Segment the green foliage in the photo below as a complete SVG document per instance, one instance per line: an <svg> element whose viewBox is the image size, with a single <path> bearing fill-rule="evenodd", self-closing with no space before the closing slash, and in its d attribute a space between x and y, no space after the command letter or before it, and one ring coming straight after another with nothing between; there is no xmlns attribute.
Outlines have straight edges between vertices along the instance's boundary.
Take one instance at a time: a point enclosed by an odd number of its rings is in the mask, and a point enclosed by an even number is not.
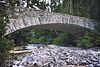
<svg viewBox="0 0 100 67"><path fill-rule="evenodd" d="M51 42L53 38L57 36L53 30L52 31L47 29L34 29L36 30L31 30L30 34L31 32L30 43L40 43Z"/></svg>
<svg viewBox="0 0 100 67"><path fill-rule="evenodd" d="M85 1L81 0L82 1L78 0L80 1L73 1L73 11L74 15L84 17L90 18L90 14L89 14L91 10L91 2L93 1L89 0L83 0Z"/></svg>
<svg viewBox="0 0 100 67"><path fill-rule="evenodd" d="M87 33L82 37L77 40L76 39L77 45L78 46L82 46L80 47L88 48L92 46L93 46L92 39L89 34L89 32Z"/></svg>
<svg viewBox="0 0 100 67"><path fill-rule="evenodd" d="M66 33L61 33L59 36L54 39L53 38L53 43L59 45L64 45L68 44L68 45L72 43L73 41L72 36L70 34Z"/></svg>
<svg viewBox="0 0 100 67"><path fill-rule="evenodd" d="M96 20L100 20L100 9L99 5L100 7L99 1L100 3L100 0L63 0L63 1L62 5L60 2L60 4L55 7L57 8L53 8L56 6L51 6L54 10L52 11L60 12L61 13L73 15L78 16L89 18L96 19ZM54 4L54 3L53 2L53 4Z"/></svg>
<svg viewBox="0 0 100 67"><path fill-rule="evenodd" d="M53 0L51 0L51 4L46 3L46 1L39 2L39 0L28 0L27 1L28 6L26 7L33 7L33 5L34 5L41 9L46 10L46 6L47 8L49 6L51 9L51 11L59 12L62 13L69 14L73 15L78 16L89 18L96 19L96 20L100 20L100 9L99 5L100 7L99 1L100 3L100 0L63 0L63 3L61 3L59 2L60 0L59 1ZM16 3L19 4L18 0L12 0L11 3L14 4ZM29 2L31 1L32 3ZM56 3L58 2L59 4Z"/></svg>
<svg viewBox="0 0 100 67"><path fill-rule="evenodd" d="M30 38L28 38L32 36L31 35L30 31L26 31L28 30L24 31L17 31L13 33L9 36L11 39L14 39L15 46L16 45L18 46L25 45L29 42Z"/></svg>
<svg viewBox="0 0 100 67"><path fill-rule="evenodd" d="M63 33L65 34L60 34L57 38L53 39L53 43L57 45L60 45L65 44L66 35L68 34Z"/></svg>
<svg viewBox="0 0 100 67"><path fill-rule="evenodd" d="M33 35L30 39L30 43L33 43L31 44L36 43L48 43L46 42L51 43L59 45L63 45L61 44L65 45L63 44L69 44L74 41L73 40L73 39L71 35L70 34L59 31L55 30L57 31L53 30L44 29L38 30L37 29L32 31L34 32L32 33Z"/></svg>
<svg viewBox="0 0 100 67"><path fill-rule="evenodd" d="M77 40L76 39L77 45L77 46L81 46L87 48L93 46L100 46L100 26L99 25L95 27L95 29L89 32L85 33L85 35Z"/></svg>
<svg viewBox="0 0 100 67"><path fill-rule="evenodd" d="M46 41L46 37L42 36L39 38L39 42L41 43L45 43Z"/></svg>
<svg viewBox="0 0 100 67"><path fill-rule="evenodd" d="M43 10L45 10L48 5L47 3L46 5L46 3L42 1L43 2L39 2L38 0L29 0L27 2L28 6L26 7L33 7L33 5L34 5ZM32 2L30 5L30 1Z"/></svg>
<svg viewBox="0 0 100 67"><path fill-rule="evenodd" d="M0 60L0 65L4 66L5 64L4 65L5 61L6 60L7 60L11 57L9 51L9 49L10 51L13 46L12 42L4 37L2 38L0 38L0 58L1 62Z"/></svg>
<svg viewBox="0 0 100 67"><path fill-rule="evenodd" d="M72 4L73 6L72 0L64 0L62 4L60 4L57 6L55 7L58 7L54 10L57 12L67 14L73 14L73 8Z"/></svg>
<svg viewBox="0 0 100 67"><path fill-rule="evenodd" d="M29 43L34 44L40 43L39 42L39 40L35 38L32 38L29 42Z"/></svg>
<svg viewBox="0 0 100 67"><path fill-rule="evenodd" d="M98 27L97 25L93 31L92 30L93 34L92 36L94 44L94 45L99 46L100 46L100 25L98 25Z"/></svg>
<svg viewBox="0 0 100 67"><path fill-rule="evenodd" d="M51 8L51 11L54 11L62 13L70 14L74 15L81 16L89 18L98 19L98 17L100 21L100 9L99 5L100 0L64 0L62 4L57 5L55 1L53 0L52 0L52 4L48 6L52 7ZM30 43L40 43L51 42L55 44L61 44L59 45L66 44L71 44L69 43L73 42L73 38L70 38L73 36L71 36L67 33L58 32L59 34L58 36L53 29L52 31L49 30L36 30L28 33L24 32L19 32L12 35L13 39L17 40L16 41L16 43L20 44L24 44L30 41ZM8 22L8 15L6 9L7 11L7 5L3 3L4 4L0 3L0 66L4 67L5 63L4 65L6 59L8 59L10 55L9 56L9 51L13 46L11 41L4 36L4 35L6 31L6 25ZM80 39L75 42L77 42L77 46L88 47L86 48L93 46L93 44L95 45L99 45L100 47L100 26L97 26L93 31L86 33L83 37L79 38ZM44 9L45 10L48 5L49 4L45 4L45 2L40 2L40 4L38 0L32 0L32 4L29 4L29 1L31 0L26 1L28 2L28 7L30 6L32 7L34 5L40 8L40 9ZM9 3L9 8L14 8L15 4L19 5L20 3L19 4L18 0L10 0Z"/></svg>
<svg viewBox="0 0 100 67"><path fill-rule="evenodd" d="M4 35L6 31L6 25L8 22L8 18L7 11L6 13L7 8L5 4L0 3L0 66L4 67L5 65L5 60L9 58L10 54L9 56L9 51L12 47L12 42L4 36Z"/></svg>
<svg viewBox="0 0 100 67"><path fill-rule="evenodd" d="M46 41L46 37L42 36L38 37L40 38L32 38L30 41L31 44L35 44L33 43L38 44L45 43Z"/></svg>

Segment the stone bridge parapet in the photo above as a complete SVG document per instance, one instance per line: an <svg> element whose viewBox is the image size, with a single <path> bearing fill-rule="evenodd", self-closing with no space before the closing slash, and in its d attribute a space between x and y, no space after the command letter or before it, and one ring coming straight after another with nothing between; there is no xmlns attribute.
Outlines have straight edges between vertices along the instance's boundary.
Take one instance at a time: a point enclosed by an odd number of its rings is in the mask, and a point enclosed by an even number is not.
<svg viewBox="0 0 100 67"><path fill-rule="evenodd" d="M7 28L6 35L11 33L17 30L18 30L32 26L40 25L49 24L65 24L79 26L83 28L90 29L90 30L94 29L94 28L97 24L99 22L92 19L83 18L83 17L74 16L66 14L62 14L54 12L50 12L42 10L36 10L32 8L26 8L22 9L21 7L21 9L17 8L15 8L15 10L8 12L10 13L9 18L10 23L7 25Z"/></svg>

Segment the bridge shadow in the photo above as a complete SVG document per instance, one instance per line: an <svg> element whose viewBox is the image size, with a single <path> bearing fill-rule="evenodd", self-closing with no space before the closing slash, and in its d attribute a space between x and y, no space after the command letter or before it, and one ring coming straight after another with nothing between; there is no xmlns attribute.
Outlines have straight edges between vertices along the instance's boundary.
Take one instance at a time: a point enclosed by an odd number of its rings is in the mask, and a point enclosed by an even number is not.
<svg viewBox="0 0 100 67"><path fill-rule="evenodd" d="M16 31L21 31L21 30L31 30L31 29L50 29L50 30L59 30L59 31L64 31L64 32L67 32L73 35L74 37L78 38L84 35L84 34L86 31L91 31L88 29L84 27L82 27L74 24L65 24L65 23L51 23L49 24L49 23L48 24L40 24L40 25L38 24L39 25L29 26L16 30ZM15 31L14 32L11 32L14 33ZM10 34L11 34L11 33Z"/></svg>

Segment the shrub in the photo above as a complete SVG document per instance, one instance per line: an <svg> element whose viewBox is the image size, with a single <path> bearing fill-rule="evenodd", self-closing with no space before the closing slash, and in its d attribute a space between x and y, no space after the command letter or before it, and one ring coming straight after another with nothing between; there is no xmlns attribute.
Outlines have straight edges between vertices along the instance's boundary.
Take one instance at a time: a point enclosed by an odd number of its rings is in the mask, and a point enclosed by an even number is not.
<svg viewBox="0 0 100 67"><path fill-rule="evenodd" d="M73 42L72 36L70 34L66 33L63 33L61 34L57 37L54 39L53 38L53 43L58 45L62 45L71 44L69 43Z"/></svg>
<svg viewBox="0 0 100 67"><path fill-rule="evenodd" d="M31 40L29 42L30 44L39 43L39 40L36 38L31 38Z"/></svg>
<svg viewBox="0 0 100 67"><path fill-rule="evenodd" d="M45 36L41 36L39 39L39 43L45 43L46 41L46 37Z"/></svg>
<svg viewBox="0 0 100 67"><path fill-rule="evenodd" d="M92 38L91 35L92 33L91 32L87 32L86 34L85 32L85 35L77 40L76 39L77 46L84 47L84 48L88 48L92 46L93 46Z"/></svg>
<svg viewBox="0 0 100 67"><path fill-rule="evenodd" d="M30 42L28 43L35 44L33 43L37 44L44 43L46 42L46 37L44 36L40 36L39 38L35 37L31 38Z"/></svg>
<svg viewBox="0 0 100 67"><path fill-rule="evenodd" d="M100 46L100 25L98 25L98 27L97 25L93 31L93 35L92 38L93 36L93 41L95 46Z"/></svg>

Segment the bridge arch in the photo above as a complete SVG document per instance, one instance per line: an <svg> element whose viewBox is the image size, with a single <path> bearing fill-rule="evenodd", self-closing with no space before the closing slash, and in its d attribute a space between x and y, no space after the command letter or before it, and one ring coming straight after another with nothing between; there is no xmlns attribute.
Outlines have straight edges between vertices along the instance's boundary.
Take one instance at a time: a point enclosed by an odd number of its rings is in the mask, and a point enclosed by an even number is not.
<svg viewBox="0 0 100 67"><path fill-rule="evenodd" d="M88 19L81 17L74 16L66 14L62 14L58 13L45 11L41 10L38 10L38 11L31 8L32 9L26 8L28 9L23 10L23 12L19 13L21 12L14 12L16 13L12 16L11 16L9 20L10 22L7 26L6 34L4 35L7 35L18 30L20 30L30 28L36 28L51 29L55 29L68 32L74 34L72 35L79 33L80 33L80 34L85 32L86 31L90 29L90 30L94 29L94 28L97 23L97 22L91 19Z"/></svg>

